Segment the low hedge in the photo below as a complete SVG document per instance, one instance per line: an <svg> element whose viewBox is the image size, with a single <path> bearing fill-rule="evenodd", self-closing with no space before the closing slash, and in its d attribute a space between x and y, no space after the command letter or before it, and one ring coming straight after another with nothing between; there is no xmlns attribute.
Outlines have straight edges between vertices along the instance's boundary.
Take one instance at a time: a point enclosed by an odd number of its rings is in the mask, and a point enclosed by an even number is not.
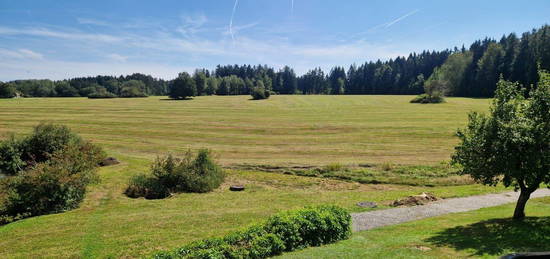
<svg viewBox="0 0 550 259"><path fill-rule="evenodd" d="M236 232L220 238L212 238L196 241L170 252L159 252L152 258L159 259L192 258L265 258L280 254L285 251L291 251L308 247L332 243L349 238L351 234L351 215L343 209L336 206L330 206L307 207L303 209L283 212L274 215L262 224L252 226L243 231Z"/></svg>

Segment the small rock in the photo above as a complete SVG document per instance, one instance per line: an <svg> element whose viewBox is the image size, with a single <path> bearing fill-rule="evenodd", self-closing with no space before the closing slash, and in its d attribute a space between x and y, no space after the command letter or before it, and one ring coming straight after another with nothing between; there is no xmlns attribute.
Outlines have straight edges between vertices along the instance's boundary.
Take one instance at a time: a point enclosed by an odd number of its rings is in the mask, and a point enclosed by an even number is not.
<svg viewBox="0 0 550 259"><path fill-rule="evenodd" d="M368 201L363 201L365 202L359 202L358 201L357 206L365 208L375 208L377 207L377 203Z"/></svg>
<svg viewBox="0 0 550 259"><path fill-rule="evenodd" d="M415 248L421 251L426 251L433 250L429 247L423 246L418 245L416 246L415 247Z"/></svg>
<svg viewBox="0 0 550 259"><path fill-rule="evenodd" d="M106 158L102 161L100 162L100 166L106 166L115 165L120 163L116 158L112 157L108 157Z"/></svg>
<svg viewBox="0 0 550 259"><path fill-rule="evenodd" d="M230 187L230 191L244 191L245 189L246 188L242 185L233 185L231 186Z"/></svg>

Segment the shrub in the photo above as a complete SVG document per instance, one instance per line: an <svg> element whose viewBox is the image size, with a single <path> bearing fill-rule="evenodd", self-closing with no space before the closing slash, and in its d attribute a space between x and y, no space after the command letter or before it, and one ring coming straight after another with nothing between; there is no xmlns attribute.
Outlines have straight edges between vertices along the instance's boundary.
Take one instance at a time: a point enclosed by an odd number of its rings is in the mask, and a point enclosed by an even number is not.
<svg viewBox="0 0 550 259"><path fill-rule="evenodd" d="M14 175L25 167L28 164L22 160L23 148L21 141L17 139L13 136L12 136L6 140L0 142L0 173L7 175Z"/></svg>
<svg viewBox="0 0 550 259"><path fill-rule="evenodd" d="M88 98L91 99L104 99L115 98L119 97L115 94L107 91L98 91L100 92L95 92L88 95Z"/></svg>
<svg viewBox="0 0 550 259"><path fill-rule="evenodd" d="M120 97L128 98L141 97L147 97L146 90L146 86L142 81L136 80L130 80L123 83L122 82L120 93Z"/></svg>
<svg viewBox="0 0 550 259"><path fill-rule="evenodd" d="M190 165L188 170L183 170L183 187L185 191L202 193L211 191L216 188L220 186L223 181L225 177L225 173L223 171L212 159L210 151L206 149L200 149L194 161Z"/></svg>
<svg viewBox="0 0 550 259"><path fill-rule="evenodd" d="M68 127L61 125L42 123L34 128L33 132L30 136L22 138L17 138L13 136L4 141L0 141L0 172L9 175L13 175L22 170L27 169L38 163L44 162L51 158L54 153L65 149L70 146L80 146L86 143L77 135L71 132Z"/></svg>
<svg viewBox="0 0 550 259"><path fill-rule="evenodd" d="M351 234L351 216L344 210L334 206L322 206L314 208L308 208L299 210L280 213L270 218L265 224L265 228L267 232L275 234L283 240L285 247L285 251L290 251L303 248L310 246L319 246L323 244L332 243L336 241L349 238Z"/></svg>
<svg viewBox="0 0 550 259"><path fill-rule="evenodd" d="M255 100L268 99L270 96L270 91L260 87L256 87L251 90L251 95L254 101Z"/></svg>
<svg viewBox="0 0 550 259"><path fill-rule="evenodd" d="M159 259L184 258L265 258L280 254L284 251L290 251L311 246L318 246L349 238L351 234L351 216L345 210L335 206L317 206L294 211L283 212L270 217L265 223L252 226L245 230L233 233L221 238L212 238L196 241L182 247L172 252L160 252L153 257Z"/></svg>
<svg viewBox="0 0 550 259"><path fill-rule="evenodd" d="M414 103L420 103L424 104L429 103L440 103L444 102L444 99L442 95L438 94L430 95L426 94L423 94L419 95L409 102Z"/></svg>
<svg viewBox="0 0 550 259"><path fill-rule="evenodd" d="M22 140L23 154L23 160L29 163L39 163L48 160L52 154L69 146L74 145L81 145L83 141L79 136L74 133L67 127L63 125L59 125L48 123L41 123L35 127L32 134L28 137Z"/></svg>
<svg viewBox="0 0 550 259"><path fill-rule="evenodd" d="M168 197L170 195L170 191L156 178L151 177L145 174L139 174L134 176L130 179L130 183L125 192L128 197L133 198L143 197L147 199L160 199Z"/></svg>
<svg viewBox="0 0 550 259"><path fill-rule="evenodd" d="M44 163L39 163L29 170L20 172L17 176L4 178L0 187L1 197L0 215L3 215L3 223L0 218L0 224L10 223L10 221L27 217L60 212L76 208L83 199L87 185L97 179L95 173L94 169L103 156L101 149L88 143L86 143L81 146L71 146L66 149L53 154L51 159Z"/></svg>
<svg viewBox="0 0 550 259"><path fill-rule="evenodd" d="M87 185L96 179L94 170L103 159L105 155L101 149L83 140L64 126L49 124L39 124L35 129L32 135L26 138L20 139L13 137L1 143L0 147L2 158L2 170L8 168L13 176L0 179L0 225L16 220L27 217L59 212L76 208L83 199Z"/></svg>
<svg viewBox="0 0 550 259"><path fill-rule="evenodd" d="M17 92L15 87L11 84L5 83L0 82L0 98L12 98L17 96Z"/></svg>
<svg viewBox="0 0 550 259"><path fill-rule="evenodd" d="M211 191L220 186L224 179L225 175L222 169L212 160L210 151L205 149L200 149L194 159L192 154L189 150L182 159L176 158L171 155L161 158L157 158L151 167L151 175L140 174L132 178L125 192L126 195L131 198L144 197L148 199L159 199L164 198L175 192L195 192L202 193Z"/></svg>

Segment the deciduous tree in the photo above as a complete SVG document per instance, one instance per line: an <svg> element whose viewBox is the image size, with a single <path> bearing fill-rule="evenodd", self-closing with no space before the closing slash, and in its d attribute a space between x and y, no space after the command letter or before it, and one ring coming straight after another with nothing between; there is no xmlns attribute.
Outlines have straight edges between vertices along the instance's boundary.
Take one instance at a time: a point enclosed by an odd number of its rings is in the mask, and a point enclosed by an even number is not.
<svg viewBox="0 0 550 259"><path fill-rule="evenodd" d="M452 158L454 162L461 165L464 173L468 174L477 181L487 185L496 185L501 182L506 186L512 186L521 192L514 213L514 219L522 219L525 215L525 206L531 194L545 183L550 184L550 77L548 73L540 72L541 81L536 89L531 91L526 99L524 91L519 89L518 84L509 82L502 79L498 82L496 93L489 115L470 113L468 126L464 130L459 130L457 134L460 139L460 143L455 149L455 153Z"/></svg>

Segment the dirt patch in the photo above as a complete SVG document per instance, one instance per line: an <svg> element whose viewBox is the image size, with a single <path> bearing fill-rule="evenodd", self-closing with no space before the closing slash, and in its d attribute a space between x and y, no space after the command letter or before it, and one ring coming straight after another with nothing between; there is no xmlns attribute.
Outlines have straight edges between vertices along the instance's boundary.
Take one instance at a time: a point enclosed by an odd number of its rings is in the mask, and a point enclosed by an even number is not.
<svg viewBox="0 0 550 259"><path fill-rule="evenodd" d="M403 199L399 199L394 201L394 202L390 205L394 207L403 206L413 206L422 205L426 204L430 202L436 201L439 199L430 193L424 193L423 191L423 193L419 195L409 196Z"/></svg>
<svg viewBox="0 0 550 259"><path fill-rule="evenodd" d="M432 250L432 248L425 246L417 245L413 247L415 248L413 249L416 249L422 251L428 251Z"/></svg>
<svg viewBox="0 0 550 259"><path fill-rule="evenodd" d="M102 161L100 162L100 166L106 166L115 165L120 163L116 158L112 157L108 157L106 158Z"/></svg>

